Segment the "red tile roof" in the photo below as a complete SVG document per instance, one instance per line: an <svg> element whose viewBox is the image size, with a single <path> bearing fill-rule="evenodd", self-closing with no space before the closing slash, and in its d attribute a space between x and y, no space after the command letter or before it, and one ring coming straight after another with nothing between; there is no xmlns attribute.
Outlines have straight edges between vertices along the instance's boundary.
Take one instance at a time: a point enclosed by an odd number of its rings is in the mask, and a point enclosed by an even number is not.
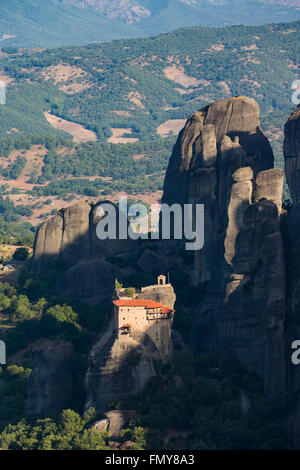
<svg viewBox="0 0 300 470"><path fill-rule="evenodd" d="M133 326L129 323L126 324L121 327L122 328L130 328Z"/></svg>
<svg viewBox="0 0 300 470"><path fill-rule="evenodd" d="M118 307L144 307L148 309L160 308L162 313L174 312L175 310L171 309L171 308L159 303L152 300L142 299L119 299L112 302Z"/></svg>

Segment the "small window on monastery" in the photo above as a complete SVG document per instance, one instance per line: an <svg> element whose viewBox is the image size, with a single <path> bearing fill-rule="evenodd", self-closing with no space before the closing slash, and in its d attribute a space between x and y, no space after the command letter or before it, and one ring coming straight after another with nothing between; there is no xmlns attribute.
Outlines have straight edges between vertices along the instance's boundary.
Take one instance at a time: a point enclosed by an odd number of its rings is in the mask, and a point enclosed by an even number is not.
<svg viewBox="0 0 300 470"><path fill-rule="evenodd" d="M123 320L125 320L125 317L123 317Z"/></svg>

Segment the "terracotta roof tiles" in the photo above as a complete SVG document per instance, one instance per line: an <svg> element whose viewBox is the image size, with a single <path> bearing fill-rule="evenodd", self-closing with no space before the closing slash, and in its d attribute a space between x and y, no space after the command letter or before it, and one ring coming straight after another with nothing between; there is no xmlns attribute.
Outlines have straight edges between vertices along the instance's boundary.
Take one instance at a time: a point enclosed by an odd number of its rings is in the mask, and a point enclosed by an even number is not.
<svg viewBox="0 0 300 470"><path fill-rule="evenodd" d="M160 308L163 314L164 313L172 312L176 311L174 310L169 307L155 301L146 299L119 299L112 302L118 307L144 307L148 309Z"/></svg>

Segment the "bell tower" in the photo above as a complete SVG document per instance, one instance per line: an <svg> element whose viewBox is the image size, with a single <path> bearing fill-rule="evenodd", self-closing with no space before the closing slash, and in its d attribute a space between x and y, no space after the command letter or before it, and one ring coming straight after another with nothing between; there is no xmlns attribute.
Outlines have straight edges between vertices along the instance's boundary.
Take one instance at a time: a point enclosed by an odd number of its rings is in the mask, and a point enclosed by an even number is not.
<svg viewBox="0 0 300 470"><path fill-rule="evenodd" d="M161 274L161 276L160 274L157 278L157 283L159 286L163 286L166 285L166 276L165 276Z"/></svg>

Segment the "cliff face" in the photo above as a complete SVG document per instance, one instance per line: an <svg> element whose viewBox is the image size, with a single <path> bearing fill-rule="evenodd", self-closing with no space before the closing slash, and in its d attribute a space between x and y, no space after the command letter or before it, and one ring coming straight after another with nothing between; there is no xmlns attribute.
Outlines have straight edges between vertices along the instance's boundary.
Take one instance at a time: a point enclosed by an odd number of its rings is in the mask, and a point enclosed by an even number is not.
<svg viewBox="0 0 300 470"><path fill-rule="evenodd" d="M32 258L31 271L36 274L40 275L46 272L49 264L58 259L64 260L67 264L74 265L82 260L100 258L107 256L111 256L129 250L131 246L130 241L126 240L98 240L96 233L96 225L104 216L97 215L97 208L109 201L103 201L93 206L86 203L78 203L66 209L61 210L56 216L44 222L39 228L35 239L33 259ZM118 227L119 219L122 215L115 206Z"/></svg>
<svg viewBox="0 0 300 470"><path fill-rule="evenodd" d="M283 171L273 168L273 155L269 142L260 129L258 104L251 98L237 97L222 100L192 114L180 134L174 148L165 179L163 203L203 203L205 208L205 240L203 249L195 255L199 280L208 281L207 293L199 308L196 320L192 329L191 344L195 352L216 352L222 360L233 357L249 369L255 371L263 379L266 395L279 404L285 396L284 322L285 310L285 274L284 249L279 220L283 179Z"/></svg>
<svg viewBox="0 0 300 470"><path fill-rule="evenodd" d="M126 344L124 344L114 336L113 330L107 336L107 341L103 341L103 337L94 345L89 357L89 366L86 377L86 388L87 394L86 409L92 406L96 408L97 411L102 412L106 411L110 403L142 390L150 378L155 375L154 360L161 358L161 354L157 349L154 343L148 335L136 333L132 333Z"/></svg>
<svg viewBox="0 0 300 470"><path fill-rule="evenodd" d="M110 403L142 390L155 372L154 362L160 359L165 362L171 360L173 349L171 330L171 323L162 321L159 334L160 343L155 342L152 326L145 332L133 331L124 341L123 337L118 338L111 322L105 334L101 336L93 347L89 357L89 365L85 382L87 394L86 409L92 406L99 412L105 411ZM151 286L141 293L138 298L152 299L173 308L176 298L172 286Z"/></svg>
<svg viewBox="0 0 300 470"><path fill-rule="evenodd" d="M278 217L278 211L276 206L271 200L263 199L257 203L249 205L245 208L234 244L234 252L229 264L224 266L223 275L224 296L220 307L219 328L220 354L221 358L233 356L249 370L254 370L263 380L266 395L274 402L282 406L285 400L286 384L285 379L284 328L285 306L285 273L284 250ZM235 231L231 229L230 218L224 246L235 236ZM225 261L228 253L225 247ZM199 319L201 325L201 312ZM235 190L235 184L231 189Z"/></svg>
<svg viewBox="0 0 300 470"><path fill-rule="evenodd" d="M192 114L180 134L173 151L165 177L163 202L170 204L174 202L186 202L188 194L191 190L190 177L198 169L206 169L203 174L215 185L213 178L213 172L208 169L215 169L217 178L220 182L216 196L220 196L225 203L222 191L228 179L228 174L242 166L251 166L256 173L273 167L274 157L269 142L260 129L259 120L259 107L255 100L245 97L239 97L220 100ZM209 178L208 173L212 173Z"/></svg>
<svg viewBox="0 0 300 470"><path fill-rule="evenodd" d="M300 174L300 108L298 107L292 114L285 126L284 152L285 162L286 176L294 204L290 211L283 217L282 226L284 238L286 255L287 302L286 307L286 330L287 364L288 404L288 414L286 422L286 427L289 434L292 438L296 447L300 449L300 371L299 366L293 365L291 359L292 350L291 345L294 340L300 339L300 323L299 319L300 307L300 269L299 265L300 247L300 182L299 178Z"/></svg>
<svg viewBox="0 0 300 470"><path fill-rule="evenodd" d="M205 207L205 242L202 251L195 254L195 267L198 271L198 279L209 281L206 295L201 303L191 335L191 345L195 353L213 351L217 353L221 363L226 358L235 358L249 370L254 371L262 378L266 394L273 403L280 406L284 412L287 433L296 447L300 448L300 369L291 363L292 341L300 338L300 270L299 266L300 244L300 106L294 111L285 126L284 152L286 177L294 204L288 212L282 210L281 202L282 198L283 172L279 169L273 169L273 158L268 141L259 128L258 108L255 102L246 98L223 100L193 114L188 120L175 145L165 180L163 201L170 203L203 203Z"/></svg>
<svg viewBox="0 0 300 470"><path fill-rule="evenodd" d="M34 345L31 352L33 369L28 381L27 400L27 413L46 417L54 413L70 407L70 402L75 379L75 355L73 347L71 343L65 343L52 340L42 340Z"/></svg>
<svg viewBox="0 0 300 470"><path fill-rule="evenodd" d="M132 249L132 244L130 240L98 240L96 233L96 226L103 216L97 216L97 208L108 201L104 201L94 206L84 203L80 203L63 210L54 217L43 223L38 229L34 245L34 252L30 268L32 273L38 276L46 274L51 263L61 260L69 267L61 278L57 279L57 284L54 288L58 294L64 293L90 303L96 304L110 299L114 290L116 277L121 273L116 266L105 261L106 257L112 256ZM115 205L118 225L121 215Z"/></svg>
<svg viewBox="0 0 300 470"><path fill-rule="evenodd" d="M272 150L268 141L262 132L259 125L259 108L255 100L243 97L222 100L192 114L187 121L185 127L179 135L173 151L165 177L163 202L168 204L179 203L203 203L205 212L205 243L198 262L201 267L201 281L212 280L222 276L216 268L222 261L222 244L228 221L227 210L231 195L232 175L238 168L250 166L255 176L259 172L272 168L274 159Z"/></svg>
<svg viewBox="0 0 300 470"><path fill-rule="evenodd" d="M300 114L300 107L297 107L295 111L293 112L285 125L284 134L284 146L283 146L285 162L285 170L287 182L289 187L292 198L294 203L298 203L300 200L300 128L299 124Z"/></svg>

